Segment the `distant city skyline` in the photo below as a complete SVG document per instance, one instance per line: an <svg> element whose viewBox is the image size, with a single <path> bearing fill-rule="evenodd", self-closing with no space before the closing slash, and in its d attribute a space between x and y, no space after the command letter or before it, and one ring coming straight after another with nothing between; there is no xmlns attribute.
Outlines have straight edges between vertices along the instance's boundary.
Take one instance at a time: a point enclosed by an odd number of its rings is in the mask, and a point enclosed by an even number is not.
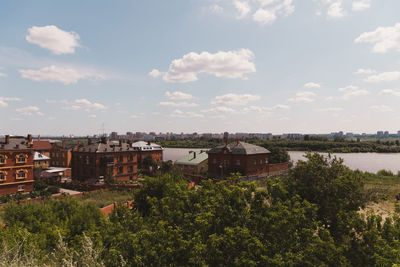
<svg viewBox="0 0 400 267"><path fill-rule="evenodd" d="M400 2L395 0L380 1L376 0L283 0L267 1L263 0L145 1L107 1L103 0L73 1L18 1L4 0L0 12L0 135L12 134L19 135L90 135L113 131L124 133L129 131L203 133L239 132L280 134L285 133L327 133L339 131L358 133L375 133L380 130L395 133L400 129L400 22L398 14Z"/></svg>

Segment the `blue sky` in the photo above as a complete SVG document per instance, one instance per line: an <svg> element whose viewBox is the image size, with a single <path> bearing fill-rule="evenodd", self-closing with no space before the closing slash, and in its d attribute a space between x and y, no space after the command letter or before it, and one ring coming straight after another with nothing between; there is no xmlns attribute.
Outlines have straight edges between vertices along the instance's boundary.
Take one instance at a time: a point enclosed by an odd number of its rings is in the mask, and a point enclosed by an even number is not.
<svg viewBox="0 0 400 267"><path fill-rule="evenodd" d="M400 16L400 2L396 0L240 0L99 1L10 1L3 1L0 12L0 134L69 134L82 135L99 133L103 123L107 132L116 131L123 134L128 131L219 132L325 133L341 130L347 132L374 132L378 130L400 131Z"/></svg>

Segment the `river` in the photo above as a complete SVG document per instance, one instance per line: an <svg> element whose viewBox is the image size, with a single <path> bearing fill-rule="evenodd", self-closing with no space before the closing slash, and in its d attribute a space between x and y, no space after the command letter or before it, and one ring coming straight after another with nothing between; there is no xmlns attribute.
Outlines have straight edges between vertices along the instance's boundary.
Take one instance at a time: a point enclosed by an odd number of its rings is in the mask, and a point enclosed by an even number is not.
<svg viewBox="0 0 400 267"><path fill-rule="evenodd" d="M392 171L395 175L400 169L400 153L333 153L332 156L336 156L343 159L345 165L354 170L358 169L362 171L366 171L375 173L378 171L383 169ZM165 148L163 155L164 161L170 160L175 161L180 158L181 158L189 153L189 151L194 151L199 152L202 150L208 150L206 149L199 149L177 148ZM304 159L305 152L294 151L290 151L289 154L293 162ZM327 155L327 153L323 153L321 154Z"/></svg>

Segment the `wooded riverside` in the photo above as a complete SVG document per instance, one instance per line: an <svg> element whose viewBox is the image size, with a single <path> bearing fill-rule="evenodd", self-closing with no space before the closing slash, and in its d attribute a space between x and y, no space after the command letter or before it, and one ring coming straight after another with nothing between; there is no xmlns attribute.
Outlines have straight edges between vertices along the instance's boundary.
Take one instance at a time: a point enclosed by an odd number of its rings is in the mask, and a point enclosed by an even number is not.
<svg viewBox="0 0 400 267"><path fill-rule="evenodd" d="M235 174L225 181L215 183L210 180L194 187L177 174L164 174L157 177L146 177L140 189L132 192L133 210L121 204L106 218L94 204L81 203L74 199L56 200L18 205L10 204L3 208L1 221L4 225L0 231L1 252L0 265L5 266L187 266L284 266L390 266L400 262L400 218L396 215L383 219L376 214L359 212L371 200L377 196L376 192L364 189L365 173L348 169L339 158L329 159L317 154L307 154L308 161L300 161L287 177L266 179L262 184L242 182Z"/></svg>
<svg viewBox="0 0 400 267"><path fill-rule="evenodd" d="M343 138L330 139L316 136L311 136L303 140L298 140L280 139L274 140L246 139L246 142L264 147L270 150L276 147L282 148L291 151L306 151L321 152L344 153L370 152L389 153L400 153L400 139L350 140L346 140ZM197 139L175 140L162 141L160 142L163 147L180 148L203 148L214 147L218 145L223 144L223 140L211 138L204 138L202 137ZM234 138L230 141L234 142Z"/></svg>

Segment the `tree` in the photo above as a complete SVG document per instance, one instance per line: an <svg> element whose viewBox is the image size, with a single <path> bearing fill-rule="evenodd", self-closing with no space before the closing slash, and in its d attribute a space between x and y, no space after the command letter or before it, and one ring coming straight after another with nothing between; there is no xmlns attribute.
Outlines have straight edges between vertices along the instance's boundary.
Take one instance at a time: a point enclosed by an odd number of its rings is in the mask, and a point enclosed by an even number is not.
<svg viewBox="0 0 400 267"><path fill-rule="evenodd" d="M289 162L290 161L290 157L286 149L278 147L270 147L269 150L271 153L268 157L268 162L272 164L279 163Z"/></svg>
<svg viewBox="0 0 400 267"><path fill-rule="evenodd" d="M289 175L285 180L290 194L297 194L302 198L318 206L317 217L323 224L325 228L329 229L332 235L337 237L351 230L350 220L360 208L364 206L364 195L362 189L362 178L360 173L351 170L343 164L343 160L335 157L332 159L316 153L314 154L309 153L306 155L307 161L299 161L296 167L291 170Z"/></svg>

